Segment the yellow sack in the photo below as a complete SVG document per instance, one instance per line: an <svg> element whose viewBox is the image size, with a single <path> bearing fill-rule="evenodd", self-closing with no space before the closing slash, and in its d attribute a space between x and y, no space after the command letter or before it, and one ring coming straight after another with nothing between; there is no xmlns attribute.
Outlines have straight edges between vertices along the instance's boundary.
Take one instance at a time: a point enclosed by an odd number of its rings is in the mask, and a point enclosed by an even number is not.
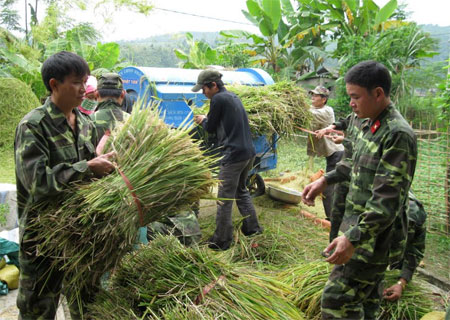
<svg viewBox="0 0 450 320"><path fill-rule="evenodd" d="M6 265L6 261L5 258L1 258L3 259L0 259L0 269L1 269Z"/></svg>
<svg viewBox="0 0 450 320"><path fill-rule="evenodd" d="M5 282L8 286L9 289L17 289L19 284L19 269L14 265L7 265L0 269L0 281L1 281Z"/></svg>
<svg viewBox="0 0 450 320"><path fill-rule="evenodd" d="M444 320L445 316L445 312L441 311L434 311L426 314L420 319L423 320Z"/></svg>

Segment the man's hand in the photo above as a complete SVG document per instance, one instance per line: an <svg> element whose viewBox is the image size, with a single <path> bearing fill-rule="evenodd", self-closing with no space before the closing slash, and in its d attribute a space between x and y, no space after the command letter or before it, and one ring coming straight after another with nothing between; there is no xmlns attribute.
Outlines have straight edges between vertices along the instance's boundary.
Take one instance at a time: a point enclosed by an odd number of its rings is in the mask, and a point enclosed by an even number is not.
<svg viewBox="0 0 450 320"><path fill-rule="evenodd" d="M198 115L194 116L194 122L197 124L201 124L204 120L207 117L204 115Z"/></svg>
<svg viewBox="0 0 450 320"><path fill-rule="evenodd" d="M401 298L403 290L403 288L401 284L395 283L397 284L395 284L388 288L383 291L383 298L389 301L395 301Z"/></svg>
<svg viewBox="0 0 450 320"><path fill-rule="evenodd" d="M303 189L302 194L302 202L309 206L314 206L314 201L317 196L324 191L327 186L327 182L323 176L317 180L309 184Z"/></svg>
<svg viewBox="0 0 450 320"><path fill-rule="evenodd" d="M325 135L331 132L335 129L336 126L333 124L325 128L318 130L315 131L315 134L317 139L320 139Z"/></svg>
<svg viewBox="0 0 450 320"><path fill-rule="evenodd" d="M325 260L332 264L341 265L347 263L353 255L355 248L347 238L343 235L334 239L327 247L323 252L324 256L329 257ZM330 256L330 252L334 249L334 251Z"/></svg>
<svg viewBox="0 0 450 320"><path fill-rule="evenodd" d="M100 177L104 176L113 171L115 167L111 161L111 159L115 157L115 152L109 152L111 153L104 154L92 159L87 162L89 168L96 176Z"/></svg>
<svg viewBox="0 0 450 320"><path fill-rule="evenodd" d="M342 143L344 139L344 135L329 135L331 136L326 136L326 137L331 139L335 144L340 144Z"/></svg>

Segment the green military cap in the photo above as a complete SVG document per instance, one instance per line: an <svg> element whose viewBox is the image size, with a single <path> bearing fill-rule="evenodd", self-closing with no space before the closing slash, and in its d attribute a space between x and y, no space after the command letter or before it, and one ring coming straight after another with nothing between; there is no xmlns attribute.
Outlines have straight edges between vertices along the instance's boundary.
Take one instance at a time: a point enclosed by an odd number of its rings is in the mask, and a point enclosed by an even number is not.
<svg viewBox="0 0 450 320"><path fill-rule="evenodd" d="M200 90L204 85L212 82L216 82L222 78L222 74L217 70L213 69L206 69L201 72L198 76L197 83L192 89L193 92L196 92Z"/></svg>
<svg viewBox="0 0 450 320"><path fill-rule="evenodd" d="M330 93L330 91L326 88L322 86L317 86L314 90L310 90L309 93L315 94L322 95L326 97L328 97Z"/></svg>
<svg viewBox="0 0 450 320"><path fill-rule="evenodd" d="M123 89L123 84L122 80L118 74L116 73L106 73L101 75L97 83L97 90L104 89Z"/></svg>

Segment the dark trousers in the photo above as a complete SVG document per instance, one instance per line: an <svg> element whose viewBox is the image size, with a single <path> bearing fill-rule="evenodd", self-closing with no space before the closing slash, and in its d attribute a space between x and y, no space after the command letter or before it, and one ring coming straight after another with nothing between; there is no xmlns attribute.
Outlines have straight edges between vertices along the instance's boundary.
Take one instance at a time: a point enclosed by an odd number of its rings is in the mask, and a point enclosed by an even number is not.
<svg viewBox="0 0 450 320"><path fill-rule="evenodd" d="M333 199L334 185L330 185L324 190L323 195L323 200L322 200L326 216L329 220L331 216L332 201ZM343 155L344 151L338 151L325 158L327 159L326 160L326 173L335 169L336 165L341 159Z"/></svg>
<svg viewBox="0 0 450 320"><path fill-rule="evenodd" d="M234 163L221 164L218 178L220 181L218 192L218 198L220 198L217 209L216 224L216 228L210 242L224 251L230 247L233 237L232 212L233 201L235 200L240 213L244 217L242 228L243 235L249 235L263 231L259 225L255 209L252 203L251 197L246 185L247 176L249 171L252 167L254 158Z"/></svg>

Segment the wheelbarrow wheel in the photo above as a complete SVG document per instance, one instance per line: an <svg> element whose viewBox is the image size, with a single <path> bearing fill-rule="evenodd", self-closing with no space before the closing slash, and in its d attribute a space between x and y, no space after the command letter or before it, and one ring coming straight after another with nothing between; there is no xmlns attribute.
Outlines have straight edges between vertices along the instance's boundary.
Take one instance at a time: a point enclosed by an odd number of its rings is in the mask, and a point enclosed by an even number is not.
<svg viewBox="0 0 450 320"><path fill-rule="evenodd" d="M257 197L263 195L265 192L265 184L263 178L258 174L251 174L247 179L247 187L249 190L251 196L253 197Z"/></svg>

